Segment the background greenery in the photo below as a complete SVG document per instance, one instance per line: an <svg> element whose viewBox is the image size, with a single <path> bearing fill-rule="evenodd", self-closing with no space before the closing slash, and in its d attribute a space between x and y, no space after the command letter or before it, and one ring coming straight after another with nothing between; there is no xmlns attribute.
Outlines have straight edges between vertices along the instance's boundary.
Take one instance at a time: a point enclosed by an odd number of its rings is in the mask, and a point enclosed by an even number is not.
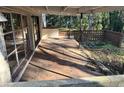
<svg viewBox="0 0 124 93"><path fill-rule="evenodd" d="M100 13L88 14L83 14L82 27L84 30L88 30L90 26L89 25L89 19L90 17L88 16L93 16L92 23L93 30L102 30L106 29L115 31L119 32L124 31L123 29L124 27L124 11L114 11L110 12L104 12ZM64 28L73 28L79 30L80 28L80 16L71 16L55 15L46 15L47 25L47 27L51 27Z"/></svg>

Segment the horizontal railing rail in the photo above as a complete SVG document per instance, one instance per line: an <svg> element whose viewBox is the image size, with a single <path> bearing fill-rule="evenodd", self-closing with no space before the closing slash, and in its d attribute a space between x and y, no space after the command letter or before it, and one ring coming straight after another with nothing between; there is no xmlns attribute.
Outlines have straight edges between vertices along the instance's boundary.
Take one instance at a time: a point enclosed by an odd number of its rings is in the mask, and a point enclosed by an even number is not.
<svg viewBox="0 0 124 93"><path fill-rule="evenodd" d="M17 82L0 84L0 87L124 87L124 75L115 75L111 76L101 76L89 77L77 79L72 79L56 80L49 80L35 81L21 82Z"/></svg>

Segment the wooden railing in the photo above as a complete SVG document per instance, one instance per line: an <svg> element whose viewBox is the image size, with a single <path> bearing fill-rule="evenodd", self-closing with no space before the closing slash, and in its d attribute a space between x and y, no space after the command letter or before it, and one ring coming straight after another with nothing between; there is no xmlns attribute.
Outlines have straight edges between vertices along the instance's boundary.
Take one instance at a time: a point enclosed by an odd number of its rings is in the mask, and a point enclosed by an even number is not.
<svg viewBox="0 0 124 93"><path fill-rule="evenodd" d="M112 31L105 31L104 35L104 39L105 41L109 41L114 45L119 47L123 47L123 45L122 45L124 42L124 38L123 40L124 36L124 33L120 32Z"/></svg>
<svg viewBox="0 0 124 93"><path fill-rule="evenodd" d="M4 83L0 83L0 87L124 87L124 75L114 75L110 76L100 76L88 77L76 79L71 79L55 80L47 80L37 81L21 82Z"/></svg>
<svg viewBox="0 0 124 93"><path fill-rule="evenodd" d="M86 31L82 31L82 41L90 41L103 40L104 38L104 31L100 30L102 31L88 30ZM73 37L77 40L79 40L79 37L81 33L79 32L81 31L70 31L70 33L66 31L67 32L60 32L60 36L61 35L69 37L69 35L71 36L75 36Z"/></svg>
<svg viewBox="0 0 124 93"><path fill-rule="evenodd" d="M92 41L103 40L104 38L104 32L102 31L88 30L90 31L83 31L82 34L82 41Z"/></svg>
<svg viewBox="0 0 124 93"><path fill-rule="evenodd" d="M75 38L78 42L82 41L80 42L94 41L100 41L98 40L103 41L101 40L105 41L108 41L112 43L114 45L118 47L122 47L123 46L124 48L124 33L120 32L112 31L106 31L98 30L100 31L92 30L83 30L82 32L78 31L69 31L71 32L67 31L63 31L59 33L59 35L69 37L69 35L74 37L74 40ZM80 34L82 33L82 36L80 40L79 37L80 39Z"/></svg>

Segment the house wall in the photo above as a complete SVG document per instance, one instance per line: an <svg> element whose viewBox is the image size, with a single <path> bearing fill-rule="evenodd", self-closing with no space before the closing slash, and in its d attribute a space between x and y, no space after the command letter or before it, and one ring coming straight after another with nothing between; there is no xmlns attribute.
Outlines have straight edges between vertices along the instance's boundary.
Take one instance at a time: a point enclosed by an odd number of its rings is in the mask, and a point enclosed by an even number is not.
<svg viewBox="0 0 124 93"><path fill-rule="evenodd" d="M9 65L5 59L1 51L0 52L0 83L4 83L8 82L6 83L11 82L11 77Z"/></svg>
<svg viewBox="0 0 124 93"><path fill-rule="evenodd" d="M15 74L18 70L21 65L21 63L26 62L28 61L25 61L26 55L24 59L24 60L17 62L17 63L16 67L13 68L15 69L11 72L10 77L8 73L10 73L10 64L12 63L12 66L14 62L10 62L9 63L7 51L4 38L5 37L1 38L0 39L0 54L1 52L0 58L0 63L0 67L4 67L1 69L0 70L0 82L6 82L10 81L11 77L16 76ZM32 17L33 15L24 11L23 12L18 10L8 9L4 8L4 9L0 7L1 11L0 9L0 12L6 13L10 13L12 16L12 13L20 14L21 15L21 19L22 21L22 17L23 15L27 17L27 22L28 24L26 28L28 28L25 30L28 30L26 34L24 35L28 37L28 39L26 37L26 40L28 40L29 46L28 47L26 46L25 45L26 49L30 49L30 50L34 51L36 47L35 46L34 34L33 29ZM42 30L42 26L41 17L38 15L33 14L35 15L33 16L38 16L39 21L40 25L39 23L40 27L39 25L40 33ZM24 28L23 27L23 22L21 22L21 28L20 30L22 31L26 29ZM18 34L15 36L15 38L19 36L19 32L15 32L15 29L12 29L13 32L14 30L14 32ZM15 63L17 61L17 57L21 56L19 55L14 59ZM31 54L27 57L30 58L30 55L34 52L28 54ZM13 22L11 19L11 26ZM3 57L4 58L2 59L1 59L2 57L1 58L1 54ZM1 33L1 35L4 35L4 33ZM16 52L12 53L12 55L16 54L14 53ZM3 65L2 62L1 60L2 60L3 60L3 62ZM30 51L26 51L26 53L28 52ZM8 56L12 58L14 57ZM22 67L20 70L20 72L22 68L23 69ZM4 78L1 79L1 77L2 77ZM4 59L6 60L4 60L3 59Z"/></svg>
<svg viewBox="0 0 124 93"><path fill-rule="evenodd" d="M2 30L3 32L2 27L1 25L0 28L0 83L11 82L11 77L9 65L5 59L7 55L6 49L5 45L4 38L2 35Z"/></svg>

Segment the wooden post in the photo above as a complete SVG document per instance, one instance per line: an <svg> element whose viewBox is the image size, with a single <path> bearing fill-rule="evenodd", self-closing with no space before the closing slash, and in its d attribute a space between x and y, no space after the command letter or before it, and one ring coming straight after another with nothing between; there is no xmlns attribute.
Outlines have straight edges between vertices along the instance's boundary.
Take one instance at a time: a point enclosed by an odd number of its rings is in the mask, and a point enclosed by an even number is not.
<svg viewBox="0 0 124 93"><path fill-rule="evenodd" d="M71 36L71 26L72 20L72 16L70 16L69 28L69 36L68 36L70 40Z"/></svg>
<svg viewBox="0 0 124 93"><path fill-rule="evenodd" d="M34 50L35 48L35 44L34 35L33 26L33 22L31 16L32 15L28 15L27 17L28 21L28 25L29 33L30 47L31 50Z"/></svg>
<svg viewBox="0 0 124 93"><path fill-rule="evenodd" d="M61 29L61 15L59 15L59 26Z"/></svg>
<svg viewBox="0 0 124 93"><path fill-rule="evenodd" d="M42 15L39 15L39 22L40 34L40 39L42 39L42 35L43 23Z"/></svg>
<svg viewBox="0 0 124 93"><path fill-rule="evenodd" d="M81 46L82 40L82 30L83 32L82 23L83 17L83 13L81 13L80 20L80 27L79 40L79 48Z"/></svg>
<svg viewBox="0 0 124 93"><path fill-rule="evenodd" d="M89 14L89 19L88 17L89 25L89 30L93 30L93 13L91 14Z"/></svg>
<svg viewBox="0 0 124 93"><path fill-rule="evenodd" d="M25 32L24 34L24 26L23 22L24 24L23 20L23 16L21 15L20 14L21 18L21 25L23 38L24 47L25 55L25 59L27 55L26 50L26 43L27 45L26 38L24 36Z"/></svg>

